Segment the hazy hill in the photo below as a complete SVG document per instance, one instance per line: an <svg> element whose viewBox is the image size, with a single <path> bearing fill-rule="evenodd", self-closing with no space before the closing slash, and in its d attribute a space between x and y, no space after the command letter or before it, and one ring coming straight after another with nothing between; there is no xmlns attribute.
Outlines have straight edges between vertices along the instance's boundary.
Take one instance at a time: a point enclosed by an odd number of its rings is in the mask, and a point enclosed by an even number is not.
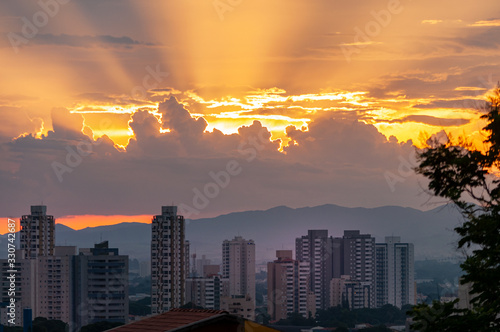
<svg viewBox="0 0 500 332"><path fill-rule="evenodd" d="M257 258L274 259L276 249L294 249L295 243L295 238L307 234L307 229L329 229L329 234L337 237L342 236L344 230L359 229L363 233L369 233L376 237L377 242L383 242L385 236L392 235L401 236L402 241L415 243L416 258L420 259L432 257L445 257L453 254L456 237L453 228L462 220L460 216L453 208L443 207L424 212L416 209L391 206L376 208L349 208L333 205L322 205L322 206L299 208L295 209L282 206L263 211L252 211L233 213L214 218L193 220L187 224L187 235L192 244L192 251L196 249L198 255L203 254L216 257L220 256L222 241L233 237L238 234L247 239L252 239L256 242Z"/></svg>
<svg viewBox="0 0 500 332"><path fill-rule="evenodd" d="M282 206L263 211L251 211L232 213L212 218L193 220L188 220L186 229L187 239L191 241L191 252L196 251L199 257L204 253L210 258L220 260L222 241L240 235L247 239L253 239L256 243L258 261L273 259L276 249L294 249L295 238L306 234L308 229L327 229L332 236L342 236L344 230L357 229L375 236L378 242L382 242L387 235L401 236L403 241L415 243L416 259L446 257L454 254L454 241L457 239L453 229L462 219L453 208L443 207L424 212L416 209L391 206L376 208L349 208L333 205L324 205L295 209ZM111 246L120 248L120 252L139 259L148 259L150 254L150 240L151 236L150 225L138 223L124 223L116 225L87 228L77 231L63 225L56 225L56 244L61 245L75 245L79 247L90 247L101 240L108 240ZM0 246L7 247L4 235L0 240ZM1 250L2 256L7 250Z"/></svg>

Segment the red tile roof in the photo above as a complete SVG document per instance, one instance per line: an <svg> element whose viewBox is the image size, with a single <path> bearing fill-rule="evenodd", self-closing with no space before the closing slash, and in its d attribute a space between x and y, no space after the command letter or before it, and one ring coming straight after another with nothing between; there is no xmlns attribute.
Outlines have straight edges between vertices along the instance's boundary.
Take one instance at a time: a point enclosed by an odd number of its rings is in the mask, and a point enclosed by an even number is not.
<svg viewBox="0 0 500 332"><path fill-rule="evenodd" d="M228 311L218 310L192 309L172 309L170 311L148 318L109 330L107 331L118 332L164 332L190 324L210 318L212 318L224 315L228 315Z"/></svg>

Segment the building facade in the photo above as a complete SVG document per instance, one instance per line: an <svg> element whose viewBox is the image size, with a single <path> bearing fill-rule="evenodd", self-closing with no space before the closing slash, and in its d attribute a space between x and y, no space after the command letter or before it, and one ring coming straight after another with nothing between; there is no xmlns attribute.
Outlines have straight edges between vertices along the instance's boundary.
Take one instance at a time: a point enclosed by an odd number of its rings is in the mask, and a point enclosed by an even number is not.
<svg viewBox="0 0 500 332"><path fill-rule="evenodd" d="M193 272L198 276L203 275L204 273L204 266L209 265L211 265L211 260L206 258L206 255L202 255L202 258L197 259L196 262L195 269Z"/></svg>
<svg viewBox="0 0 500 332"><path fill-rule="evenodd" d="M177 214L177 206L162 206L162 215L153 216L152 225L151 260L151 277L152 287L151 294L152 302L151 306L152 310L152 314L162 313L176 307L182 306L185 302L185 279L189 271L186 266L189 262L189 255L185 252L188 247L185 238L185 224L184 217Z"/></svg>
<svg viewBox="0 0 500 332"><path fill-rule="evenodd" d="M80 249L79 255L74 257L74 267L75 273L73 278L75 299L73 303L74 319L75 325L77 329L89 324L101 321L127 323L129 310L128 287L128 256L119 254L118 248L109 248L108 241L104 241L91 248Z"/></svg>
<svg viewBox="0 0 500 332"><path fill-rule="evenodd" d="M34 317L43 317L50 319L60 320L71 324L72 316L73 287L71 282L73 273L72 266L72 258L76 253L76 246L55 246L55 220L53 216L46 214L47 206L31 206L31 214L20 217L19 245L20 249L15 251L16 263L13 270L5 259L1 261L2 276L6 278L13 273L8 271L14 270L16 287L15 292L16 305L17 309L15 325L22 324L24 308L30 308ZM11 282L2 282L2 301L10 300L8 294Z"/></svg>
<svg viewBox="0 0 500 332"><path fill-rule="evenodd" d="M328 230L308 230L308 235L296 239L296 260L308 263L310 272L309 283L310 290L315 294L316 300L316 309L327 309L329 306L329 293L330 281L333 276L333 241L331 237L328 237Z"/></svg>
<svg viewBox="0 0 500 332"><path fill-rule="evenodd" d="M315 311L315 306L308 305L309 285L310 271L308 262L302 262L292 259L292 250L279 250L276 252L277 260L268 263L268 288L267 295L268 307L268 312L272 320L287 319L287 314L297 312L307 318L310 312L311 316Z"/></svg>
<svg viewBox="0 0 500 332"><path fill-rule="evenodd" d="M223 259L222 268L222 274L223 278L228 279L230 287L229 292L229 296L242 296L245 298L250 297L255 303L255 244L253 240L244 240L241 236L237 236L232 240L225 240L222 245L222 255Z"/></svg>
<svg viewBox="0 0 500 332"><path fill-rule="evenodd" d="M34 317L44 317L48 319L61 320L67 323L72 323L72 306L73 296L72 292L73 288L72 281L73 272L72 267L72 261L73 257L76 253L76 246L55 246L54 251L55 255L49 256L38 257L35 266L35 286L36 292L30 296L35 298L35 307L32 307ZM27 298L31 295L23 294L23 298Z"/></svg>
<svg viewBox="0 0 500 332"><path fill-rule="evenodd" d="M357 291L352 293L354 297L360 297L352 299L353 309L364 308L374 308L376 304L375 297L376 296L375 289L375 239L369 234L361 234L359 230L345 230L342 238L337 238L333 239L333 275L337 280L343 276L348 276L353 289L357 287L363 291Z"/></svg>
<svg viewBox="0 0 500 332"><path fill-rule="evenodd" d="M350 280L350 276L342 276L339 278L332 278L330 282L330 307L345 306L347 301L345 287L346 282Z"/></svg>
<svg viewBox="0 0 500 332"><path fill-rule="evenodd" d="M186 282L186 303L190 302L205 309L212 309L217 310L221 309L221 297L227 297L229 292L229 279L223 279L221 275L212 275L210 276L188 278Z"/></svg>
<svg viewBox="0 0 500 332"><path fill-rule="evenodd" d="M22 309L27 308L31 309L34 317L43 317L49 319L61 320L67 323L72 323L72 311L73 291L72 278L73 274L72 265L72 259L76 252L76 247L72 246L54 246L54 255L26 259L26 254L24 250L16 250L16 263L14 269L10 268L7 260L0 260L2 277L6 281L2 283L1 293L2 295L2 302L9 302L10 297L8 295L10 284L6 278L11 275L11 270L16 270L15 277L16 320L16 324L22 324ZM2 318L1 323L6 324Z"/></svg>
<svg viewBox="0 0 500 332"><path fill-rule="evenodd" d="M376 244L376 295L377 301L376 305L379 307L386 304L390 304L400 308L406 304L415 304L414 269L414 246L410 243L401 243L400 237L391 236L385 238L385 243L380 243Z"/></svg>
<svg viewBox="0 0 500 332"><path fill-rule="evenodd" d="M0 324L7 326L15 325L22 326L23 318L23 307L33 308L35 298L26 295L35 294L35 268L36 260L24 260L24 255L21 250L16 250L15 255L15 264L12 266L7 259L0 260L1 276L1 295L0 302L7 304L11 307L0 307ZM14 324L8 320L15 316ZM17 271L12 279L12 270ZM14 300L14 305L10 304L12 297ZM12 312L14 315L9 317L8 312ZM14 287L14 292L11 291Z"/></svg>
<svg viewBox="0 0 500 332"><path fill-rule="evenodd" d="M372 290L372 282L362 282L350 279L352 277L348 275L344 275L339 278L333 278L331 281L331 285L330 290L331 294L330 301L331 299L330 305L333 307L341 306L346 307L352 310L355 309L368 308L371 306L372 296L371 292Z"/></svg>
<svg viewBox="0 0 500 332"><path fill-rule="evenodd" d="M221 309L237 316L250 320L255 320L255 305L254 300L250 296L236 295L225 297L221 297Z"/></svg>
<svg viewBox="0 0 500 332"><path fill-rule="evenodd" d="M55 239L55 220L53 216L46 214L47 208L46 206L31 206L31 214L22 216L20 222L21 226L20 233L20 248L23 252L24 258L28 259L43 256L50 256L54 255Z"/></svg>

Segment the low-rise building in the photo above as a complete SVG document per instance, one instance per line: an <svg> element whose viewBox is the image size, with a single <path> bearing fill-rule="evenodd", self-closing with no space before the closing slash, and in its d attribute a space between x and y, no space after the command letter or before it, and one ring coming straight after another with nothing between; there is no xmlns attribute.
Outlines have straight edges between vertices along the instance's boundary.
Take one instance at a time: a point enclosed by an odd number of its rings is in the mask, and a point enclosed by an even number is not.
<svg viewBox="0 0 500 332"><path fill-rule="evenodd" d="M230 313L241 317L250 320L255 320L255 302L250 296L234 295L233 296L223 297L221 299L221 310L224 310Z"/></svg>

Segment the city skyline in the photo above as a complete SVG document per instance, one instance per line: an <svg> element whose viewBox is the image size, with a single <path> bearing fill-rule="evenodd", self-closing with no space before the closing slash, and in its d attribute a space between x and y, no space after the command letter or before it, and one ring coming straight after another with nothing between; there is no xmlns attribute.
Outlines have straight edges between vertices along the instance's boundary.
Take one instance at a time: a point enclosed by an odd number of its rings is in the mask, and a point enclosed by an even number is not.
<svg viewBox="0 0 500 332"><path fill-rule="evenodd" d="M295 237L296 252L276 248L276 260L267 262L267 298L256 300L263 290L257 291L255 255L255 241L237 235L231 240L222 240L221 265L215 265L203 254L197 261L196 254L190 255L189 243L185 237L185 220L178 212L176 206L161 206L161 215L152 215L151 230L151 315L161 314L184 305L197 306L212 310L220 310L254 322L261 307L267 307L270 322L277 322L296 312L305 317L314 317L318 311L324 312L333 308L364 309L378 309L389 304L400 310L406 306L417 304L417 285L414 267L414 247L412 243L403 243L400 236L385 236L385 242L376 242L374 237L359 230L344 230L342 237L330 236L327 230L309 229L306 236ZM21 225L19 248L16 252L16 268L21 282L16 284L18 309L23 308L23 315L18 311L17 318L31 313L24 309L31 309L35 315L69 323L70 329L101 321L127 323L132 316L128 317L129 289L129 255L119 255L119 247L110 248L107 240L96 244L91 248L80 248L77 256L77 247L71 243L65 246L55 246L54 217L47 214L47 206L31 206L31 214L18 218ZM9 276L7 260L0 261L3 276ZM2 284L2 297L6 301L8 284ZM31 274L37 278L25 278ZM7 309L1 308L4 315Z"/></svg>

